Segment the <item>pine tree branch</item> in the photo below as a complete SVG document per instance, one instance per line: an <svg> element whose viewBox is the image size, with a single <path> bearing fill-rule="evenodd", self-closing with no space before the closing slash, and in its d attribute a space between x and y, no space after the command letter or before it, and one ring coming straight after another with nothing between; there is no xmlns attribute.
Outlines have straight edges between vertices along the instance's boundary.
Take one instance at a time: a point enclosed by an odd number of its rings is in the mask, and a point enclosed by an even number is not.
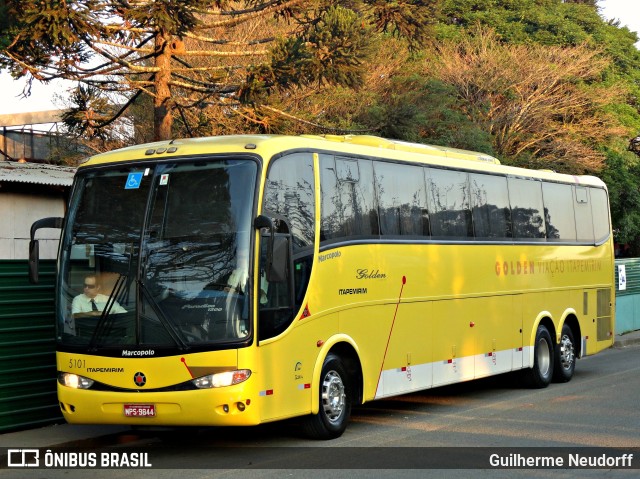
<svg viewBox="0 0 640 479"><path fill-rule="evenodd" d="M127 103L121 107L119 111L108 120L98 123L97 128L103 128L109 125L119 118L135 100L139 97L142 92L143 91L139 90L127 101Z"/></svg>
<svg viewBox="0 0 640 479"><path fill-rule="evenodd" d="M106 41L97 40L93 40L92 44L98 44L102 45L115 47L121 49L128 50L129 53L140 52L147 54L155 52L150 48L141 48L129 46L121 43L110 42Z"/></svg>
<svg viewBox="0 0 640 479"><path fill-rule="evenodd" d="M204 15L221 16L237 16L260 12L267 10L268 11L272 11L278 8L288 8L292 4L299 3L297 0L284 3L284 5L281 0L272 0L268 2L260 4L252 8L237 10L221 10L213 12L210 10L194 9L194 12Z"/></svg>
<svg viewBox="0 0 640 479"><path fill-rule="evenodd" d="M274 41L276 37L268 37L266 38L243 42L226 40L194 34L189 32L185 32L184 36L191 39L204 42L218 45L239 46L253 46L253 45L269 43Z"/></svg>
<svg viewBox="0 0 640 479"><path fill-rule="evenodd" d="M119 32L123 30L134 33L150 34L153 33L153 29L144 28L130 27L123 28L122 24L119 25L115 24L112 24L103 26L107 30Z"/></svg>
<svg viewBox="0 0 640 479"><path fill-rule="evenodd" d="M208 23L199 27L198 30L208 30L223 27L230 27L235 26L276 11L285 9L304 3L304 0L291 0L284 3L274 0L261 9L258 7L241 11L232 11L228 14L235 18L231 19Z"/></svg>
<svg viewBox="0 0 640 479"><path fill-rule="evenodd" d="M101 74L100 70L114 64L110 61L100 65L90 68L85 69L78 66L76 69L86 73L94 72L92 73L96 74ZM139 42L136 48L140 48L150 41L155 39L156 34L152 34L145 38ZM142 57L138 57L137 61L143 61L149 59L153 57L153 55L147 55ZM92 42L88 41L91 39L83 38L83 41L92 49ZM132 54L135 52L128 52L123 55L123 59Z"/></svg>
<svg viewBox="0 0 640 479"><path fill-rule="evenodd" d="M228 86L229 91L223 90L218 87L214 87L200 86L195 84L187 78L188 82L173 80L170 81L168 85L181 88L191 91L206 94L217 94L232 93L236 91L241 87L237 86Z"/></svg>
<svg viewBox="0 0 640 479"><path fill-rule="evenodd" d="M293 120L299 123L305 124L325 131L338 132L342 134L346 134L365 133L375 131L371 129L352 130L326 126L306 120L270 106L265 105L261 105L258 107L268 110L286 118Z"/></svg>
<svg viewBox="0 0 640 479"><path fill-rule="evenodd" d="M117 57L113 55L107 51L103 49L92 46L92 47L96 52L109 60L122 66L134 72L139 73L156 73L160 71L160 67L142 67L135 65L131 62L125 61L123 57ZM135 60L136 62L141 60L140 58Z"/></svg>
<svg viewBox="0 0 640 479"><path fill-rule="evenodd" d="M193 51L188 51L180 53L181 56L205 56L228 57L251 56L255 56L266 55L270 52L267 50L243 51L235 51L229 52L209 50L195 50Z"/></svg>
<svg viewBox="0 0 640 479"><path fill-rule="evenodd" d="M175 74L173 76L182 80L193 86L207 89L209 92L219 94L227 94L231 93L236 92L240 89L240 85L223 84L219 82L209 81L210 82L198 80L182 75L173 73Z"/></svg>

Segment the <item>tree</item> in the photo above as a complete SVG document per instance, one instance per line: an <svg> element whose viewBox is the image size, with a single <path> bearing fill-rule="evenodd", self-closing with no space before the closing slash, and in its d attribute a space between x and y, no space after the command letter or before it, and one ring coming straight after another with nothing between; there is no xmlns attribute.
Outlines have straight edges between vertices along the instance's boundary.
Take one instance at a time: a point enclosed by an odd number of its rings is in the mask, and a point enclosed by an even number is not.
<svg viewBox="0 0 640 479"><path fill-rule="evenodd" d="M240 102L246 105L264 105L273 91L297 85L337 84L355 87L362 83L362 63L376 31L409 38L416 46L424 40L439 0L413 0L390 2L379 0L362 0L343 3L330 0L237 0L31 0L25 1L7 0L15 21L9 29L11 41L0 53L0 67L8 68L13 75L43 81L61 77L85 84L83 95L86 109L76 108L70 114L77 128L85 122L87 130L96 131L119 115L142 94L153 98L155 139L171 138L174 117L188 109L200 109L212 105L234 108ZM249 35L243 40L229 41L230 32L239 27L267 20L291 26L283 37ZM119 107L101 115L91 106L104 92L119 94ZM218 60L204 64L202 58L210 58Z"/></svg>
<svg viewBox="0 0 640 479"><path fill-rule="evenodd" d="M0 0L0 49L4 49L8 46L10 42L9 31L11 27L11 19L9 7L5 0Z"/></svg>
<svg viewBox="0 0 640 479"><path fill-rule="evenodd" d="M463 110L493 136L494 149L497 154L523 166L545 167L569 173L582 173L599 171L604 165L604 155L598 148L615 136L628 133L604 108L622 99L624 90L613 85L605 85L598 82L609 63L598 50L585 46L564 47L533 45L503 45L491 30L480 29L455 41L444 41L438 48L439 59L435 74L440 80L454 87ZM535 157L535 164L529 164L530 157Z"/></svg>
<svg viewBox="0 0 640 479"><path fill-rule="evenodd" d="M632 153L620 153L613 150L607 150L607 166L602 173L603 180L607 183L609 191L609 198L614 229L614 236L617 243L630 246L630 255L640 256L640 191L638 187L638 180L640 176L640 165Z"/></svg>

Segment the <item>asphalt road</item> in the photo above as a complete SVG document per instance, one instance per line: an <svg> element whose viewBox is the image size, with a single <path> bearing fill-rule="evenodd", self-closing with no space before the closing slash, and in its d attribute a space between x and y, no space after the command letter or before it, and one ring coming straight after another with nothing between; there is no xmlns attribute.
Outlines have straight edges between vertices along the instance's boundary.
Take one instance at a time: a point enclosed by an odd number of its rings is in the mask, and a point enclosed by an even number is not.
<svg viewBox="0 0 640 479"><path fill-rule="evenodd" d="M143 453L155 469L39 469L34 470L0 469L0 477L78 478L83 477L151 478L274 477L399 477L640 477L640 344L620 349L610 349L595 356L579 360L573 381L539 390L522 388L515 375L505 375L370 403L354 410L351 423L342 437L332 441L311 441L302 436L294 420L250 428L214 428L143 431L107 428L89 438L65 438L64 430L75 426L56 426L57 441L44 444L48 428L14 435L13 440L21 443L10 444L12 434L2 438L0 447L52 447L52 451L93 452L99 458L104 451L134 456ZM635 454L631 467L611 467L579 469L558 467L555 461L550 468L495 469L488 461L492 454L511 462L542 456L568 461L568 454L599 457L603 455L610 461L625 454Z"/></svg>

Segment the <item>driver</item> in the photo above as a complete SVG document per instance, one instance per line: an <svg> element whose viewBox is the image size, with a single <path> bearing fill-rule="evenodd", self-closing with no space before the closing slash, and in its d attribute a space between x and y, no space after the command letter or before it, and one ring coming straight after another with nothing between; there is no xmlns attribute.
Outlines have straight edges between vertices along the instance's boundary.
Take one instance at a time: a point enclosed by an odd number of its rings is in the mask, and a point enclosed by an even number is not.
<svg viewBox="0 0 640 479"><path fill-rule="evenodd" d="M72 314L74 318L77 317L102 316L101 315L110 297L100 293L101 286L98 280L97 274L89 274L84 278L83 293L75 297L72 302ZM116 301L114 301L110 311L112 313L124 313L128 312Z"/></svg>

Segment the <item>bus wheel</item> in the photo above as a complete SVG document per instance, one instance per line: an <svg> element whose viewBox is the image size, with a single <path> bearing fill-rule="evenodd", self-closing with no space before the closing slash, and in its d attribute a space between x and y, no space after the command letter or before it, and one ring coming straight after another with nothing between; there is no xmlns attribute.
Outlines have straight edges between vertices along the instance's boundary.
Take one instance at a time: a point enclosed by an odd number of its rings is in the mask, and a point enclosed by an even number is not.
<svg viewBox="0 0 640 479"><path fill-rule="evenodd" d="M321 371L319 397L320 401L318 413L305 418L304 431L310 437L317 439L333 439L342 435L349 421L351 410L351 399L349 379L344 366L339 357L331 353L326 357Z"/></svg>
<svg viewBox="0 0 640 479"><path fill-rule="evenodd" d="M560 343L555 346L555 357L554 374L553 379L557 382L567 382L572 378L575 368L576 360L573 334L571 328L565 324L562 329Z"/></svg>
<svg viewBox="0 0 640 479"><path fill-rule="evenodd" d="M526 381L529 386L536 388L546 388L550 383L553 375L554 367L554 349L553 342L547 328L543 325L539 325L536 334L534 349L534 361L533 368L526 372Z"/></svg>

